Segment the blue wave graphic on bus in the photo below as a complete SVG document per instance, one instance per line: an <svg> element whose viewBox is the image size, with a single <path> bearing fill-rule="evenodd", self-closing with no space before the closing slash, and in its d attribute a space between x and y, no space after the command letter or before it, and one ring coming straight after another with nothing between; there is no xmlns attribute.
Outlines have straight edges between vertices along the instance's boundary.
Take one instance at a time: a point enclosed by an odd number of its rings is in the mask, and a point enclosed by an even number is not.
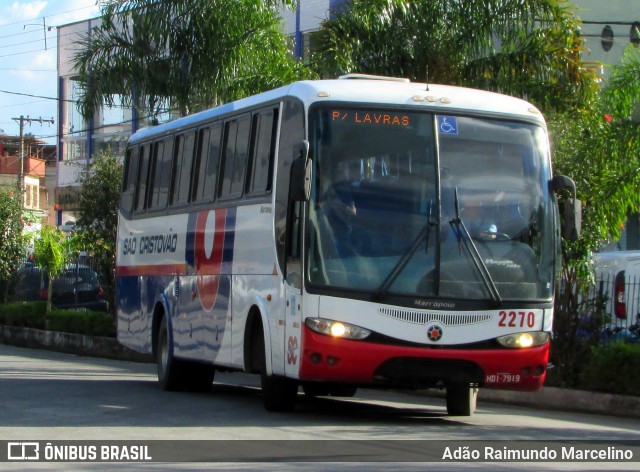
<svg viewBox="0 0 640 472"><path fill-rule="evenodd" d="M205 357L214 359L220 349L230 306L231 278L234 248L236 213L236 208L227 209L219 209L202 211L189 216L185 258L187 263L187 270L190 276L190 300L183 305L185 312L202 313L200 321L195 323L196 329L195 337L200 340L192 347L195 348L200 342L208 353Z"/></svg>
<svg viewBox="0 0 640 472"><path fill-rule="evenodd" d="M189 230L187 238L186 259L190 273L194 275L197 293L203 309L208 312L214 309L225 309L227 304L230 291L230 278L232 270L236 213L236 209L221 208L191 214L189 220ZM224 299L223 306L215 306L218 298Z"/></svg>

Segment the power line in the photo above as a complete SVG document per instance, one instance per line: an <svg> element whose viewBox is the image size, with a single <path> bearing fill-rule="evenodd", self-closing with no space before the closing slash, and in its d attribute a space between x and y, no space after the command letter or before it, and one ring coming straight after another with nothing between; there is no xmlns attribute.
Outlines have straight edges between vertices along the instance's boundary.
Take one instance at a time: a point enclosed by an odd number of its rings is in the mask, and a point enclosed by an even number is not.
<svg viewBox="0 0 640 472"><path fill-rule="evenodd" d="M38 39L36 40L26 41L18 43L14 43L6 45L0 46L0 49L12 47L19 46L27 44L36 43L43 41L43 39ZM57 35L52 35L47 38L49 39L55 39Z"/></svg>
<svg viewBox="0 0 640 472"><path fill-rule="evenodd" d="M15 68L0 68L0 71L9 71L30 72L56 72L56 70L54 69L35 69Z"/></svg>
<svg viewBox="0 0 640 472"><path fill-rule="evenodd" d="M51 97L42 96L30 94L17 92L13 92L4 90L0 90L0 93L5 93L13 95L25 96L33 98L39 98L47 100L61 101L66 102L72 103L76 103L76 101L75 100L63 99Z"/></svg>
<svg viewBox="0 0 640 472"><path fill-rule="evenodd" d="M88 6L66 11L54 13L45 16L45 18L51 18L56 16L60 16L68 13L72 13L83 10L92 9L96 6ZM44 17L40 16L39 17L21 20L13 23L8 23L0 26L2 28L11 26L22 25L26 22L37 21ZM96 0L96 4L98 3Z"/></svg>
<svg viewBox="0 0 640 472"><path fill-rule="evenodd" d="M0 55L0 58L7 57L18 56L18 55L35 53L45 51L45 49L35 49L37 50L32 50L20 52L9 54L4 55Z"/></svg>
<svg viewBox="0 0 640 472"><path fill-rule="evenodd" d="M1 57L9 57L16 56L24 54L31 54L44 51L53 50L53 48L47 48L45 40L45 47L39 49L19 52L14 53L0 56ZM72 36L81 36L87 33L74 31L60 35L56 35L48 36L48 38L54 40L71 37ZM18 43L7 46L0 46L0 49L12 46L19 46L25 44L36 43L44 40L39 38L38 40L29 41L29 42ZM28 33L33 33L36 31L32 31Z"/></svg>
<svg viewBox="0 0 640 472"><path fill-rule="evenodd" d="M43 100L38 100L34 101L19 103L8 105L6 105L0 106L0 109L12 107L22 106L29 105L37 103L41 103L45 101Z"/></svg>

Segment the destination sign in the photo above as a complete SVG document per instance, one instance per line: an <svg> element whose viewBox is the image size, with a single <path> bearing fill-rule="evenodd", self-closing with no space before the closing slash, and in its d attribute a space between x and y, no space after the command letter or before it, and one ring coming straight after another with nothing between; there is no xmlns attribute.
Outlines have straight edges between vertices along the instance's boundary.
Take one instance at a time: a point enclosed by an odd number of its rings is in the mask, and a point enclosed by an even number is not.
<svg viewBox="0 0 640 472"><path fill-rule="evenodd" d="M368 111L338 110L332 110L332 121L341 121L356 124L362 124L388 126L400 126L405 127L411 125L410 115L400 113Z"/></svg>

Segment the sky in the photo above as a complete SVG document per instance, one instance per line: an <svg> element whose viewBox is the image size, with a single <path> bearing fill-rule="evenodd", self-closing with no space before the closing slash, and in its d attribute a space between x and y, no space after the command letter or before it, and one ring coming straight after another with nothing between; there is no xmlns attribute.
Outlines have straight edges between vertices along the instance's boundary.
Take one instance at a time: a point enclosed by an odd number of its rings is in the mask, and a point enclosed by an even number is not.
<svg viewBox="0 0 640 472"><path fill-rule="evenodd" d="M99 16L100 12L95 0L0 0L0 134L19 136L19 126L17 118L21 116L46 120L54 120L56 124L34 122L25 126L25 133L30 133L48 143L55 144L56 140L57 112L57 26L63 25Z"/></svg>

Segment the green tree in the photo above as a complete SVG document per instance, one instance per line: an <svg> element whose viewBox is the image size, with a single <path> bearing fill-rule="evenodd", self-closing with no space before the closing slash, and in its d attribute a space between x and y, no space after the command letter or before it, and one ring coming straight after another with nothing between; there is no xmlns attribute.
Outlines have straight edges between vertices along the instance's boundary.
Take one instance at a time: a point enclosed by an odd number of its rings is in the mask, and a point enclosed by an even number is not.
<svg viewBox="0 0 640 472"><path fill-rule="evenodd" d="M583 201L583 230L581 239L576 244L565 244L566 268L576 268L583 275L589 270L585 263L590 253L597 249L602 240L617 240L629 213L640 212L640 122L634 114L640 105L640 51L631 45L627 50L620 63L612 68L609 80L588 109L548 115L554 154L554 164L556 171L572 176L577 183L578 197Z"/></svg>
<svg viewBox="0 0 640 472"><path fill-rule="evenodd" d="M319 49L314 61L316 69L325 77L355 72L405 77L415 81L426 81L475 87L526 98L543 109L564 109L582 105L590 100L596 88L594 69L581 61L580 54L583 48L583 41L579 34L579 23L567 6L567 1L553 0L522 1L486 0L451 1L447 0L353 0L343 10L324 22L318 36Z"/></svg>
<svg viewBox="0 0 640 472"><path fill-rule="evenodd" d="M91 116L103 103L112 107L118 95L123 105L135 107L140 113L153 117L169 104L183 115L197 110L286 84L298 79L310 76L310 71L290 54L288 40L281 30L277 7L292 1L234 0L104 0L102 23L80 42L80 50L75 56L75 62L83 88L79 100L84 117Z"/></svg>
<svg viewBox="0 0 640 472"><path fill-rule="evenodd" d="M558 377L569 386L576 385L593 347L599 342L599 333L608 317L604 312L603 300L592 300L586 293L592 283L590 257L603 240L617 240L628 215L640 211L640 124L634 113L640 102L640 52L632 45L626 52L621 62L612 69L609 80L589 109L569 111L548 116L554 154L554 164L557 172L572 176L576 180L578 196L583 202L583 231L579 241L563 243L562 279L565 285L557 298L555 307L556 319L555 323L556 341L552 348L552 358L558 369ZM577 327L589 330L595 335L591 339L577 336Z"/></svg>
<svg viewBox="0 0 640 472"><path fill-rule="evenodd" d="M114 295L115 259L117 236L118 210L123 173L123 164L111 151L104 151L95 157L91 166L85 168L79 179L82 188L79 201L79 217L76 223L76 234L72 241L75 251L81 250L89 252L97 262L99 270L105 277L107 282L106 287L110 301L110 306L114 306Z"/></svg>
<svg viewBox="0 0 640 472"><path fill-rule="evenodd" d="M18 192L11 190L0 188L0 295L4 301L8 295L9 282L11 275L17 268L22 259L25 257L25 239L23 235L23 222L21 204Z"/></svg>
<svg viewBox="0 0 640 472"><path fill-rule="evenodd" d="M47 302L47 313L50 313L52 308L52 292L51 288L55 279L63 270L68 260L69 252L69 245L68 241L60 231L50 226L44 226L35 242L34 255L36 264L43 269L47 273L49 280L49 286Z"/></svg>

